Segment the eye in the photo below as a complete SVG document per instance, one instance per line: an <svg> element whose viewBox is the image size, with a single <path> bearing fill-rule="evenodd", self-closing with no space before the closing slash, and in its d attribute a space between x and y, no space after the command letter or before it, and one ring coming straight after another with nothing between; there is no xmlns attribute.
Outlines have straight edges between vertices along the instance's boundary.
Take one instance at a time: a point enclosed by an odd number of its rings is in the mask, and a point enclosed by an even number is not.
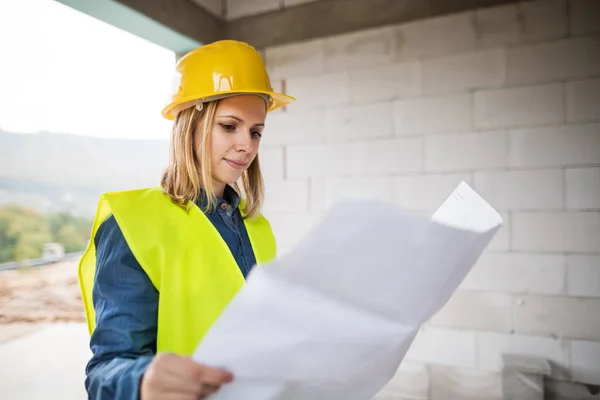
<svg viewBox="0 0 600 400"><path fill-rule="evenodd" d="M236 128L235 125L227 124L220 124L221 127L226 131L230 132L235 131Z"/></svg>
<svg viewBox="0 0 600 400"><path fill-rule="evenodd" d="M253 131L252 130L251 135L255 137L260 137L258 138L262 137L262 133L258 131Z"/></svg>

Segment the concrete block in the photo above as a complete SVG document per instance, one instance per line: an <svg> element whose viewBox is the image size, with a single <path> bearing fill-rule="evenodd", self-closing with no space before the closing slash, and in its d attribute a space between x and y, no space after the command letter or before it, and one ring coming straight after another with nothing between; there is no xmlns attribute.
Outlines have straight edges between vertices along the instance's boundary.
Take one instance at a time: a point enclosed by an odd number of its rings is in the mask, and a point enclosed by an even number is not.
<svg viewBox="0 0 600 400"><path fill-rule="evenodd" d="M352 69L379 66L388 64L393 61L395 54L394 39L395 41L394 31L392 27L377 27L379 28L365 30L339 35L327 37L324 41L326 60L326 71L330 72L334 72Z"/></svg>
<svg viewBox="0 0 600 400"><path fill-rule="evenodd" d="M272 212L309 212L309 180L286 180L284 181L265 182L265 213L269 214Z"/></svg>
<svg viewBox="0 0 600 400"><path fill-rule="evenodd" d="M341 142L362 139L372 139L391 138L394 136L393 115L392 117L393 106L393 102L385 102L366 105L354 105L335 108L330 108L326 110L325 128L325 140L332 142Z"/></svg>
<svg viewBox="0 0 600 400"><path fill-rule="evenodd" d="M524 295L515 300L514 307L514 324L516 332L520 333L559 337L565 337L579 339L600 340L600 299L576 298L529 295Z"/></svg>
<svg viewBox="0 0 600 400"><path fill-rule="evenodd" d="M367 177L361 178L357 177L337 178L315 179L311 179L311 211L325 211L339 201L350 199L370 199L388 202L392 201L392 192L393 188L392 181L392 177L388 176L380 177Z"/></svg>
<svg viewBox="0 0 600 400"><path fill-rule="evenodd" d="M569 122L588 121L600 121L600 79L592 79L583 81L569 82L566 85L567 101L567 119Z"/></svg>
<svg viewBox="0 0 600 400"><path fill-rule="evenodd" d="M520 84L532 84L557 81L558 80L583 78L597 76L600 72L600 37L582 37L567 39L553 42L514 47L507 50L507 83L511 85Z"/></svg>
<svg viewBox="0 0 600 400"><path fill-rule="evenodd" d="M589 384L600 385L600 342L572 340L570 343L572 378L573 382L579 382Z"/></svg>
<svg viewBox="0 0 600 400"><path fill-rule="evenodd" d="M600 212L588 211L581 212L516 212L512 214L512 241L511 246L512 250L529 251L574 252L600 252Z"/></svg>
<svg viewBox="0 0 600 400"><path fill-rule="evenodd" d="M544 377L539 375L521 373L516 371L504 370L502 374L503 394L503 398L507 400L545 400Z"/></svg>
<svg viewBox="0 0 600 400"><path fill-rule="evenodd" d="M541 357L535 357L512 354L505 354L502 356L503 368L508 369L528 374L533 374L543 376L550 376L552 369L550 362L546 359Z"/></svg>
<svg viewBox="0 0 600 400"><path fill-rule="evenodd" d="M318 222L319 218L316 214L308 213L269 213L269 221L276 239L278 248L292 248L298 244Z"/></svg>
<svg viewBox="0 0 600 400"><path fill-rule="evenodd" d="M503 253L484 252L469 274L465 278L460 287L465 290L471 290L514 293L563 294L565 289L565 256L560 254L537 254Z"/></svg>
<svg viewBox="0 0 600 400"><path fill-rule="evenodd" d="M504 366L502 373L502 379L504 399L517 400L544 400L544 383L545 379L551 372L551 366L547 359L507 354L502 357Z"/></svg>
<svg viewBox="0 0 600 400"><path fill-rule="evenodd" d="M600 298L600 255L566 255L567 275L567 293L571 296L580 296Z"/></svg>
<svg viewBox="0 0 600 400"><path fill-rule="evenodd" d="M285 83L283 78L271 78L271 85L274 91L281 93L285 93ZM268 114L271 115L285 112L286 107L283 107ZM263 58L264 59L267 57L263 54L266 52L262 51L261 50L261 54Z"/></svg>
<svg viewBox="0 0 600 400"><path fill-rule="evenodd" d="M555 378L567 378L569 371L569 353L567 344L562 340L549 337L508 334L502 333L481 332L477 334L477 343L478 365L479 369L494 371L501 371L503 367L502 355L511 354L544 358L549 360L552 366L551 376Z"/></svg>
<svg viewBox="0 0 600 400"><path fill-rule="evenodd" d="M275 147L273 148L260 148L258 156L262 174L264 179L272 181L284 179L285 173L285 168L284 149L281 147Z"/></svg>
<svg viewBox="0 0 600 400"><path fill-rule="evenodd" d="M564 195L563 171L558 169L550 170L490 171L474 173L474 189L496 209L524 210L564 209Z"/></svg>
<svg viewBox="0 0 600 400"><path fill-rule="evenodd" d="M246 16L259 14L279 9L280 7L280 0L254 0L250 2L246 0L227 0L226 15L227 19L234 19Z"/></svg>
<svg viewBox="0 0 600 400"><path fill-rule="evenodd" d="M512 314L511 306L512 304L510 295L495 293L486 293L461 290L457 290L444 306L429 320L430 324L436 326L443 326L451 328L458 328L471 329L481 331L487 331L510 332L512 328Z"/></svg>
<svg viewBox="0 0 600 400"><path fill-rule="evenodd" d="M468 94L459 94L459 95L403 100L395 102L395 107L394 111L396 134L399 136L425 133L444 132L453 132L468 131L472 129L472 97Z"/></svg>
<svg viewBox="0 0 600 400"><path fill-rule="evenodd" d="M475 333L471 331L450 329L426 326L419 332L406 355L405 360L410 361L421 362L429 364L445 365L471 368L475 366L476 361L475 340Z"/></svg>
<svg viewBox="0 0 600 400"><path fill-rule="evenodd" d="M350 169L353 164L348 154L350 154L350 148L348 144L341 144L312 145L298 145L288 146L286 151L287 165L287 177L291 179L302 178L334 177L348 175L350 174Z"/></svg>
<svg viewBox="0 0 600 400"><path fill-rule="evenodd" d="M399 63L378 67L349 71L351 100L355 104L360 104L414 97L420 95L421 91L421 66L419 61L411 61L409 62Z"/></svg>
<svg viewBox="0 0 600 400"><path fill-rule="evenodd" d="M381 140L365 142L355 142L351 144L352 172L354 176L359 176L378 175L383 174L387 175L397 173L422 171L423 167L423 142L422 138L402 138L404 139Z"/></svg>
<svg viewBox="0 0 600 400"><path fill-rule="evenodd" d="M463 170L498 168L505 168L508 164L508 158L507 131L488 131L477 133L441 134L429 135L425 136L425 171L440 171Z"/></svg>
<svg viewBox="0 0 600 400"><path fill-rule="evenodd" d="M325 119L325 110L321 109L315 109L313 110L303 110L269 113L265 122L265 127L261 141L261 147L266 147L297 144L316 144L323 143L325 138L325 127L323 123Z"/></svg>
<svg viewBox="0 0 600 400"><path fill-rule="evenodd" d="M462 180L472 186L472 181L471 174L467 173L461 173L458 174L407 175L395 177L393 181L394 196L394 202L402 207L413 210L435 211L441 205Z"/></svg>
<svg viewBox="0 0 600 400"><path fill-rule="evenodd" d="M596 0L570 0L570 33L573 35L580 35L591 34L600 32L600 25L598 22L598 17L600 14L600 3Z"/></svg>
<svg viewBox="0 0 600 400"><path fill-rule="evenodd" d="M394 376L386 386L381 391L375 399L382 400L402 399L421 400L429 400L429 387L430 383L429 372L427 366L423 364L403 361Z"/></svg>
<svg viewBox="0 0 600 400"><path fill-rule="evenodd" d="M325 60L324 39L318 39L305 42L296 43L274 47L270 47L265 50L266 54L266 64L271 79L287 79L293 77L319 75L325 73Z"/></svg>
<svg viewBox="0 0 600 400"><path fill-rule="evenodd" d="M431 400L499 400L503 399L501 373L471 369L430 365L431 385Z"/></svg>
<svg viewBox="0 0 600 400"><path fill-rule="evenodd" d="M352 163L347 155L350 150L348 145L305 145L289 146L286 153L287 159L287 177L291 179L304 178L313 178L335 176L341 176L349 174L349 170Z"/></svg>
<svg viewBox="0 0 600 400"><path fill-rule="evenodd" d="M502 48L448 56L448 57L423 60L423 94L428 95L435 95L469 91L474 89L493 88L499 88L504 84L505 78L506 53Z"/></svg>
<svg viewBox="0 0 600 400"><path fill-rule="evenodd" d="M334 74L317 75L305 77L295 77L286 80L287 94L296 98L296 102L288 107L295 110L308 108L319 109L344 105L350 103L350 93L348 77L347 73L338 73Z"/></svg>
<svg viewBox="0 0 600 400"><path fill-rule="evenodd" d="M423 20L420 20L403 24L395 28L396 41L398 48L398 57L401 59L407 59L426 58L470 51L475 49L476 36L472 13L460 13Z"/></svg>
<svg viewBox="0 0 600 400"><path fill-rule="evenodd" d="M565 111L564 89L562 84L546 85L482 91L474 93L474 118L476 127L492 129L496 128L519 127L528 125L555 124L563 122Z"/></svg>
<svg viewBox="0 0 600 400"><path fill-rule="evenodd" d="M568 25L566 0L550 0L546 1L527 2L499 7L486 8L476 11L474 21L478 38L477 46L481 48L495 47L545 41L566 36Z"/></svg>
<svg viewBox="0 0 600 400"><path fill-rule="evenodd" d="M509 132L509 167L538 167L561 166L574 166L596 164L600 164L600 124L589 124L587 125L575 125L526 129L514 130Z"/></svg>
<svg viewBox="0 0 600 400"><path fill-rule="evenodd" d="M600 168L579 168L575 169L566 169L566 205L568 209L600 209Z"/></svg>

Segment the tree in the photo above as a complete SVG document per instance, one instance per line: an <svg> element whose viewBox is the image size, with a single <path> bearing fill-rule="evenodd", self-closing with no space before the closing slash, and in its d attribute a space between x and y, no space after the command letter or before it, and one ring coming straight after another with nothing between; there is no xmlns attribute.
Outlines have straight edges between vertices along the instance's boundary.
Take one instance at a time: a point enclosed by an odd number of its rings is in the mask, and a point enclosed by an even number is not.
<svg viewBox="0 0 600 400"><path fill-rule="evenodd" d="M37 211L16 205L11 205L0 208L0 262L13 261L18 261L30 258L35 258L41 256L43 244L51 240L51 236L46 218Z"/></svg>
<svg viewBox="0 0 600 400"><path fill-rule="evenodd" d="M85 237L80 234L74 224L68 224L62 226L55 237L54 241L60 243L64 246L66 252L72 252L79 251L85 249L86 243Z"/></svg>
<svg viewBox="0 0 600 400"><path fill-rule="evenodd" d="M89 238L92 222L89 218L72 216L72 214L65 212L59 212L48 216L49 225L52 236L56 241L61 242L57 239L60 235L60 230L65 226L73 226L77 234L78 235L83 238L84 242Z"/></svg>
<svg viewBox="0 0 600 400"><path fill-rule="evenodd" d="M0 262L19 261L27 259L40 257L45 243L54 242L61 243L67 252L83 251L88 243L92 222L89 218L77 217L65 212L48 215L44 215L36 211L17 205L0 207Z"/></svg>

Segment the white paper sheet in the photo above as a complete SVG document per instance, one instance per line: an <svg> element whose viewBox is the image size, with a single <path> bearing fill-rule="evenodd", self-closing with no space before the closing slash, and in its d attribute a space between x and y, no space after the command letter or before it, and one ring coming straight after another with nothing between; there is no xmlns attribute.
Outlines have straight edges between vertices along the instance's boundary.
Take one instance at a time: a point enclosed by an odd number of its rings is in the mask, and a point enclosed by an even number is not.
<svg viewBox="0 0 600 400"><path fill-rule="evenodd" d="M430 219L415 215L392 205L375 201L350 201L334 206L298 246L285 256L269 264L254 269L244 286L198 346L192 358L200 362L224 367L233 372L236 379L210 398L216 400L366 400L370 399L392 378L421 326L445 304L469 271L502 224L501 216L463 181Z"/></svg>

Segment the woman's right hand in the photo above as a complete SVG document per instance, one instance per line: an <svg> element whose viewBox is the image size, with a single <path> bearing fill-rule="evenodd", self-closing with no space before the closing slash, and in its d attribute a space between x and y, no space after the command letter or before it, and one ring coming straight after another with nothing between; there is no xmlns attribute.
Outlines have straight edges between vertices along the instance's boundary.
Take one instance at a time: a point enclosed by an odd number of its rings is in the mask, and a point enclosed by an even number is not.
<svg viewBox="0 0 600 400"><path fill-rule="evenodd" d="M140 387L140 400L194 400L207 398L211 394L217 391L223 384L231 382L233 378L232 374L224 370L201 365L190 358L170 353L158 353L149 365L141 380Z"/></svg>

